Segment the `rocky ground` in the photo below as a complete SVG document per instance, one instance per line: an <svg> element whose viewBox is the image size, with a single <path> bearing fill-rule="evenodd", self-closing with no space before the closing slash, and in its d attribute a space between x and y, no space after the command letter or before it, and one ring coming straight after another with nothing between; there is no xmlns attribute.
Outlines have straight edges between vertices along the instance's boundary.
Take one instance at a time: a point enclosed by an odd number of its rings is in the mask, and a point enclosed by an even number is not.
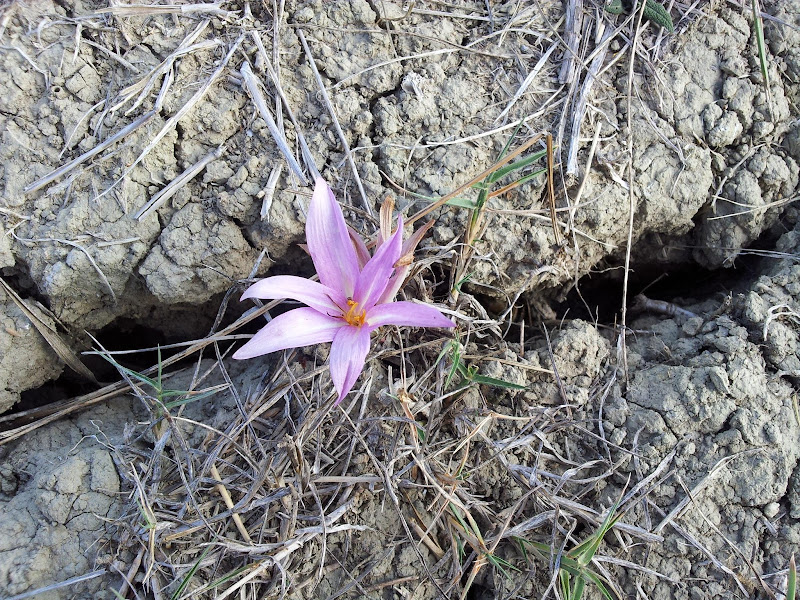
<svg viewBox="0 0 800 600"><path fill-rule="evenodd" d="M800 153L800 2L764 1L765 81L751 3L669 3L674 32L634 13L614 14L598 3L323 1L180 3L147 8L78 0L4 3L0 19L0 174L0 414L0 598L42 589L41 598L200 597L536 598L553 596L584 578L587 598L601 597L595 575L612 596L655 599L782 598L791 556L800 550L800 416L796 388L800 370L800 232L796 207ZM457 334L403 329L376 333L368 365L348 402L333 408L325 345L241 363L227 358L239 337L255 331L259 316L237 301L248 280L270 273L314 274L303 248L305 214L315 171L332 185L354 230L374 235L380 203L390 194L406 218L453 192L529 141L542 158L487 188L494 190L547 165L545 135L554 140L553 196L544 172L474 208L477 191L468 188L430 214L436 223L422 242L405 296L438 303L459 323ZM588 565L576 566L582 541L601 536L610 510L619 517ZM133 350L163 346L164 372L139 375L159 359L155 351L99 357L91 349ZM92 373L76 375L78 355Z"/></svg>

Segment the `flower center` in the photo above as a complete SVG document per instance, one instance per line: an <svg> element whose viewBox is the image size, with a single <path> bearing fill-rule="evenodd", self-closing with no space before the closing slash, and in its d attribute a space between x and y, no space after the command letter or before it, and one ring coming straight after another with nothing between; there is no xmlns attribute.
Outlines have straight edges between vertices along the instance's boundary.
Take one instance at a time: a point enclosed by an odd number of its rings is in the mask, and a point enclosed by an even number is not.
<svg viewBox="0 0 800 600"><path fill-rule="evenodd" d="M349 298L347 299L348 311L343 316L344 320L351 326L360 327L364 324L366 317L366 311L364 310L358 311L358 303Z"/></svg>

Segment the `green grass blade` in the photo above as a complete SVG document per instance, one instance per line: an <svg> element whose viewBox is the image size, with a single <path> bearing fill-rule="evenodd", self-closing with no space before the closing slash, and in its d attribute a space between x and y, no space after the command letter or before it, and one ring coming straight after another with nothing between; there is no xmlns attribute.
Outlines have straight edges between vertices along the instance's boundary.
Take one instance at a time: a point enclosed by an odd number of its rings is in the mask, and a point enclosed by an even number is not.
<svg viewBox="0 0 800 600"><path fill-rule="evenodd" d="M510 136L508 140L501 151L499 157L501 158L505 156L508 152L510 148L513 141L523 126L525 121L525 116L519 120L514 130Z"/></svg>
<svg viewBox="0 0 800 600"><path fill-rule="evenodd" d="M559 568L569 574L575 577L587 577L591 579L593 574L590 570L584 567L574 560L563 554L562 557Z"/></svg>
<svg viewBox="0 0 800 600"><path fill-rule="evenodd" d="M240 567L229 573L224 575L208 584L204 589L213 589L227 582L240 574L249 570L252 566L246 565L241 567Z"/></svg>
<svg viewBox="0 0 800 600"><path fill-rule="evenodd" d="M144 522L144 529L148 530L153 529L156 525L156 523L152 521L148 513L145 509L140 500L137 499L136 503L141 517Z"/></svg>
<svg viewBox="0 0 800 600"><path fill-rule="evenodd" d="M585 588L585 580L583 576L579 576L576 581L574 587L571 591L570 600L580 600L581 597Z"/></svg>
<svg viewBox="0 0 800 600"><path fill-rule="evenodd" d="M486 178L491 184L499 180L506 175L514 171L522 169L545 157L547 154L546 150L540 150L522 159L513 162L495 171Z"/></svg>
<svg viewBox="0 0 800 600"><path fill-rule="evenodd" d="M789 564L787 584L786 600L795 600L796 594L796 578L797 574L794 554L792 554L790 558Z"/></svg>
<svg viewBox="0 0 800 600"><path fill-rule="evenodd" d="M171 600L176 600L180 597L199 568L202 561L211 549L212 545L208 545L201 554L184 577L176 590L171 596Z"/></svg>
<svg viewBox="0 0 800 600"><path fill-rule="evenodd" d="M586 540L568 552L568 555L577 561L582 567L589 564L599 548L605 535L619 519L621 515L615 515L618 504L614 504L609 510L607 515L603 522L596 532Z"/></svg>
<svg viewBox="0 0 800 600"><path fill-rule="evenodd" d="M134 378L151 386L155 390L159 389L158 381L121 365L110 355L105 352L98 352L97 354L110 363L118 370L125 373Z"/></svg>
<svg viewBox="0 0 800 600"><path fill-rule="evenodd" d="M559 564L559 583L561 590L561 596L565 599L569 599L571 595L571 590L569 573L565 570Z"/></svg>
<svg viewBox="0 0 800 600"><path fill-rule="evenodd" d="M488 201L489 199L489 195L488 186L483 185L480 190L478 198L476 202L476 208L472 212L471 219L471 223L474 227L474 225L478 218L482 210Z"/></svg>
<svg viewBox="0 0 800 600"><path fill-rule="evenodd" d="M177 400L170 402L165 402L164 405L165 409L170 409L194 402L213 395L220 390L216 389L212 389L207 391L196 393L197 394L186 392L169 392L164 394L163 397L167 397L167 394L171 394L177 396L184 396Z"/></svg>
<svg viewBox="0 0 800 600"><path fill-rule="evenodd" d="M502 388L518 390L524 390L528 388L526 386L517 384L500 379L476 374L471 376L470 379L473 383L488 385Z"/></svg>
<svg viewBox="0 0 800 600"><path fill-rule="evenodd" d="M478 207L477 201L469 199L457 197L449 200L444 204L473 210Z"/></svg>
<svg viewBox="0 0 800 600"><path fill-rule="evenodd" d="M552 553L552 548L547 544L530 540L520 537L513 538L521 545L526 546L531 546L535 550L545 556L550 556Z"/></svg>
<svg viewBox="0 0 800 600"><path fill-rule="evenodd" d="M487 561L494 567L500 571L506 579L511 580L511 576L508 570L519 572L521 571L519 569L504 559L492 553L487 553L486 556Z"/></svg>
<svg viewBox="0 0 800 600"><path fill-rule="evenodd" d="M448 389L454 377L463 367L460 355L460 343L458 340L454 340L449 343L451 354L452 366L445 381L445 389Z"/></svg>
<svg viewBox="0 0 800 600"><path fill-rule="evenodd" d="M547 169L540 169L528 175L524 176L517 181L518 184L521 185L547 172Z"/></svg>
<svg viewBox="0 0 800 600"><path fill-rule="evenodd" d="M518 545L520 550L520 552L523 556L524 560L528 563L530 562L529 553L528 553L526 544L524 539L520 538L514 538Z"/></svg>
<svg viewBox="0 0 800 600"><path fill-rule="evenodd" d="M239 567L230 572L225 574L214 580L192 591L191 596L187 595L181 596L182 600L192 597L200 597L200 595L209 590L212 590L233 579L241 574L251 570L259 566L260 563L257 562Z"/></svg>
<svg viewBox="0 0 800 600"><path fill-rule="evenodd" d="M451 502L449 503L450 511L465 531L470 531L471 528L469 526L464 520L462 516L461 512L456 505Z"/></svg>
<svg viewBox="0 0 800 600"><path fill-rule="evenodd" d="M457 340L452 340L443 345L442 348L433 364L437 364L445 358L448 354L452 352L452 344Z"/></svg>
<svg viewBox="0 0 800 600"><path fill-rule="evenodd" d="M458 561L459 565L463 565L466 559L467 554L465 545L463 541L460 536L455 536L456 550L458 557Z"/></svg>
<svg viewBox="0 0 800 600"><path fill-rule="evenodd" d="M600 591L603 596L606 600L617 600L616 596L609 591L605 585L605 580L593 572L588 569L584 574L586 578L590 580Z"/></svg>
<svg viewBox="0 0 800 600"><path fill-rule="evenodd" d="M474 272L469 272L457 282L454 284L454 289L460 293L462 286L466 283L471 280L474 275Z"/></svg>
<svg viewBox="0 0 800 600"><path fill-rule="evenodd" d="M616 600L617 596L609 591L606 580L586 566L581 565L576 559L566 554L562 554L558 565L559 571L558 577L562 598L573 600L575 591L580 588L581 594L587 582L590 582L597 586L603 596L607 600ZM538 556L545 558L552 555L552 548L547 544L518 537L513 537L522 548L530 547ZM609 524L609 528L614 525L607 518L604 525ZM575 578L575 587L570 586L571 578ZM586 548L589 539L579 546ZM613 515L614 509L608 514ZM575 551L574 547L570 554Z"/></svg>
<svg viewBox="0 0 800 600"><path fill-rule="evenodd" d="M161 390L162 388L162 376L163 366L161 357L160 344L157 347L157 375L158 389Z"/></svg>

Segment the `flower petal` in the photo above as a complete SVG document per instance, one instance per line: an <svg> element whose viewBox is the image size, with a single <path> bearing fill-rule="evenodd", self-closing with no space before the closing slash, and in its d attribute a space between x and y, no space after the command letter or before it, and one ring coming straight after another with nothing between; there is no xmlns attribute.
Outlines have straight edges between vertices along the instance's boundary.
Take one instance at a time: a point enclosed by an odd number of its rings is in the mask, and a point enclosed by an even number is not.
<svg viewBox="0 0 800 600"><path fill-rule="evenodd" d="M353 295L359 271L358 260L341 210L330 188L322 178L317 178L315 188L309 208L306 229L307 244L321 283L327 287L341 292L345 298Z"/></svg>
<svg viewBox="0 0 800 600"><path fill-rule="evenodd" d="M431 227L433 227L433 218L414 232L407 240L403 242L403 247L400 251L400 259L397 261L404 264L400 267L396 267L385 289L378 300L375 304L384 304L388 302L393 302L395 297L405 282L414 260L414 251L419 243Z"/></svg>
<svg viewBox="0 0 800 600"><path fill-rule="evenodd" d="M434 220L429 220L426 224L416 230L408 239L403 242L399 262L404 263L403 266L396 267L394 273L390 278L386 288L375 305L392 302L403 285L413 263L413 255L418 244L434 223Z"/></svg>
<svg viewBox="0 0 800 600"><path fill-rule="evenodd" d="M286 312L274 318L251 338L248 342L233 355L233 359L246 359L285 349L332 341L337 331L346 326L346 322L340 318L333 318L319 312L312 308L304 307Z"/></svg>
<svg viewBox="0 0 800 600"><path fill-rule="evenodd" d="M367 313L366 324L371 331L383 325L413 326L418 327L454 327L455 323L445 316L436 308L430 305L405 301L376 305Z"/></svg>
<svg viewBox="0 0 800 600"><path fill-rule="evenodd" d="M379 305L392 302L403 285L410 269L410 265L406 265L404 266L395 268L394 272L387 282L387 286L384 290L375 305Z"/></svg>
<svg viewBox="0 0 800 600"><path fill-rule="evenodd" d="M333 340L330 353L330 373L335 389L340 393L336 403L340 403L353 386L364 367L370 344L370 330L366 327L355 327L347 326L338 330Z"/></svg>
<svg viewBox="0 0 800 600"><path fill-rule="evenodd" d="M242 295L241 301L249 298L272 299L288 298L302 302L322 313L331 316L339 316L346 305L346 300L341 293L331 289L317 282L294 276L273 276L261 280L250 286Z"/></svg>
<svg viewBox="0 0 800 600"><path fill-rule="evenodd" d="M422 239L432 227L435 221L432 219L420 227L403 243L402 252L403 256L409 255L413 256L417 246Z"/></svg>
<svg viewBox="0 0 800 600"><path fill-rule="evenodd" d="M376 245L376 249L380 247L391 235L392 227L391 228L393 210L395 205L394 200L391 196L387 196L381 206L380 211L379 227Z"/></svg>
<svg viewBox="0 0 800 600"><path fill-rule="evenodd" d="M358 303L360 308L369 311L377 302L386 288L394 269L394 265L400 257L403 230L402 217L398 217L398 229L394 235L377 249L374 255L364 267L358 278L353 299Z"/></svg>
<svg viewBox="0 0 800 600"><path fill-rule="evenodd" d="M355 230L348 226L347 228L356 253L360 270L370 260L370 254L364 241L361 237Z"/></svg>

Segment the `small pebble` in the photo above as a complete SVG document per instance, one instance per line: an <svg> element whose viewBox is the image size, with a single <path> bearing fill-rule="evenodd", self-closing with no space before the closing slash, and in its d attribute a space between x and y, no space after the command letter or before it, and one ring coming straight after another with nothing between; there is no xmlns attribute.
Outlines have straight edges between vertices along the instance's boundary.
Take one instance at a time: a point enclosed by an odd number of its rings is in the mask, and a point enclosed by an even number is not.
<svg viewBox="0 0 800 600"><path fill-rule="evenodd" d="M780 504L777 502L772 502L764 506L763 510L763 514L769 519L773 518L779 513L780 509Z"/></svg>

